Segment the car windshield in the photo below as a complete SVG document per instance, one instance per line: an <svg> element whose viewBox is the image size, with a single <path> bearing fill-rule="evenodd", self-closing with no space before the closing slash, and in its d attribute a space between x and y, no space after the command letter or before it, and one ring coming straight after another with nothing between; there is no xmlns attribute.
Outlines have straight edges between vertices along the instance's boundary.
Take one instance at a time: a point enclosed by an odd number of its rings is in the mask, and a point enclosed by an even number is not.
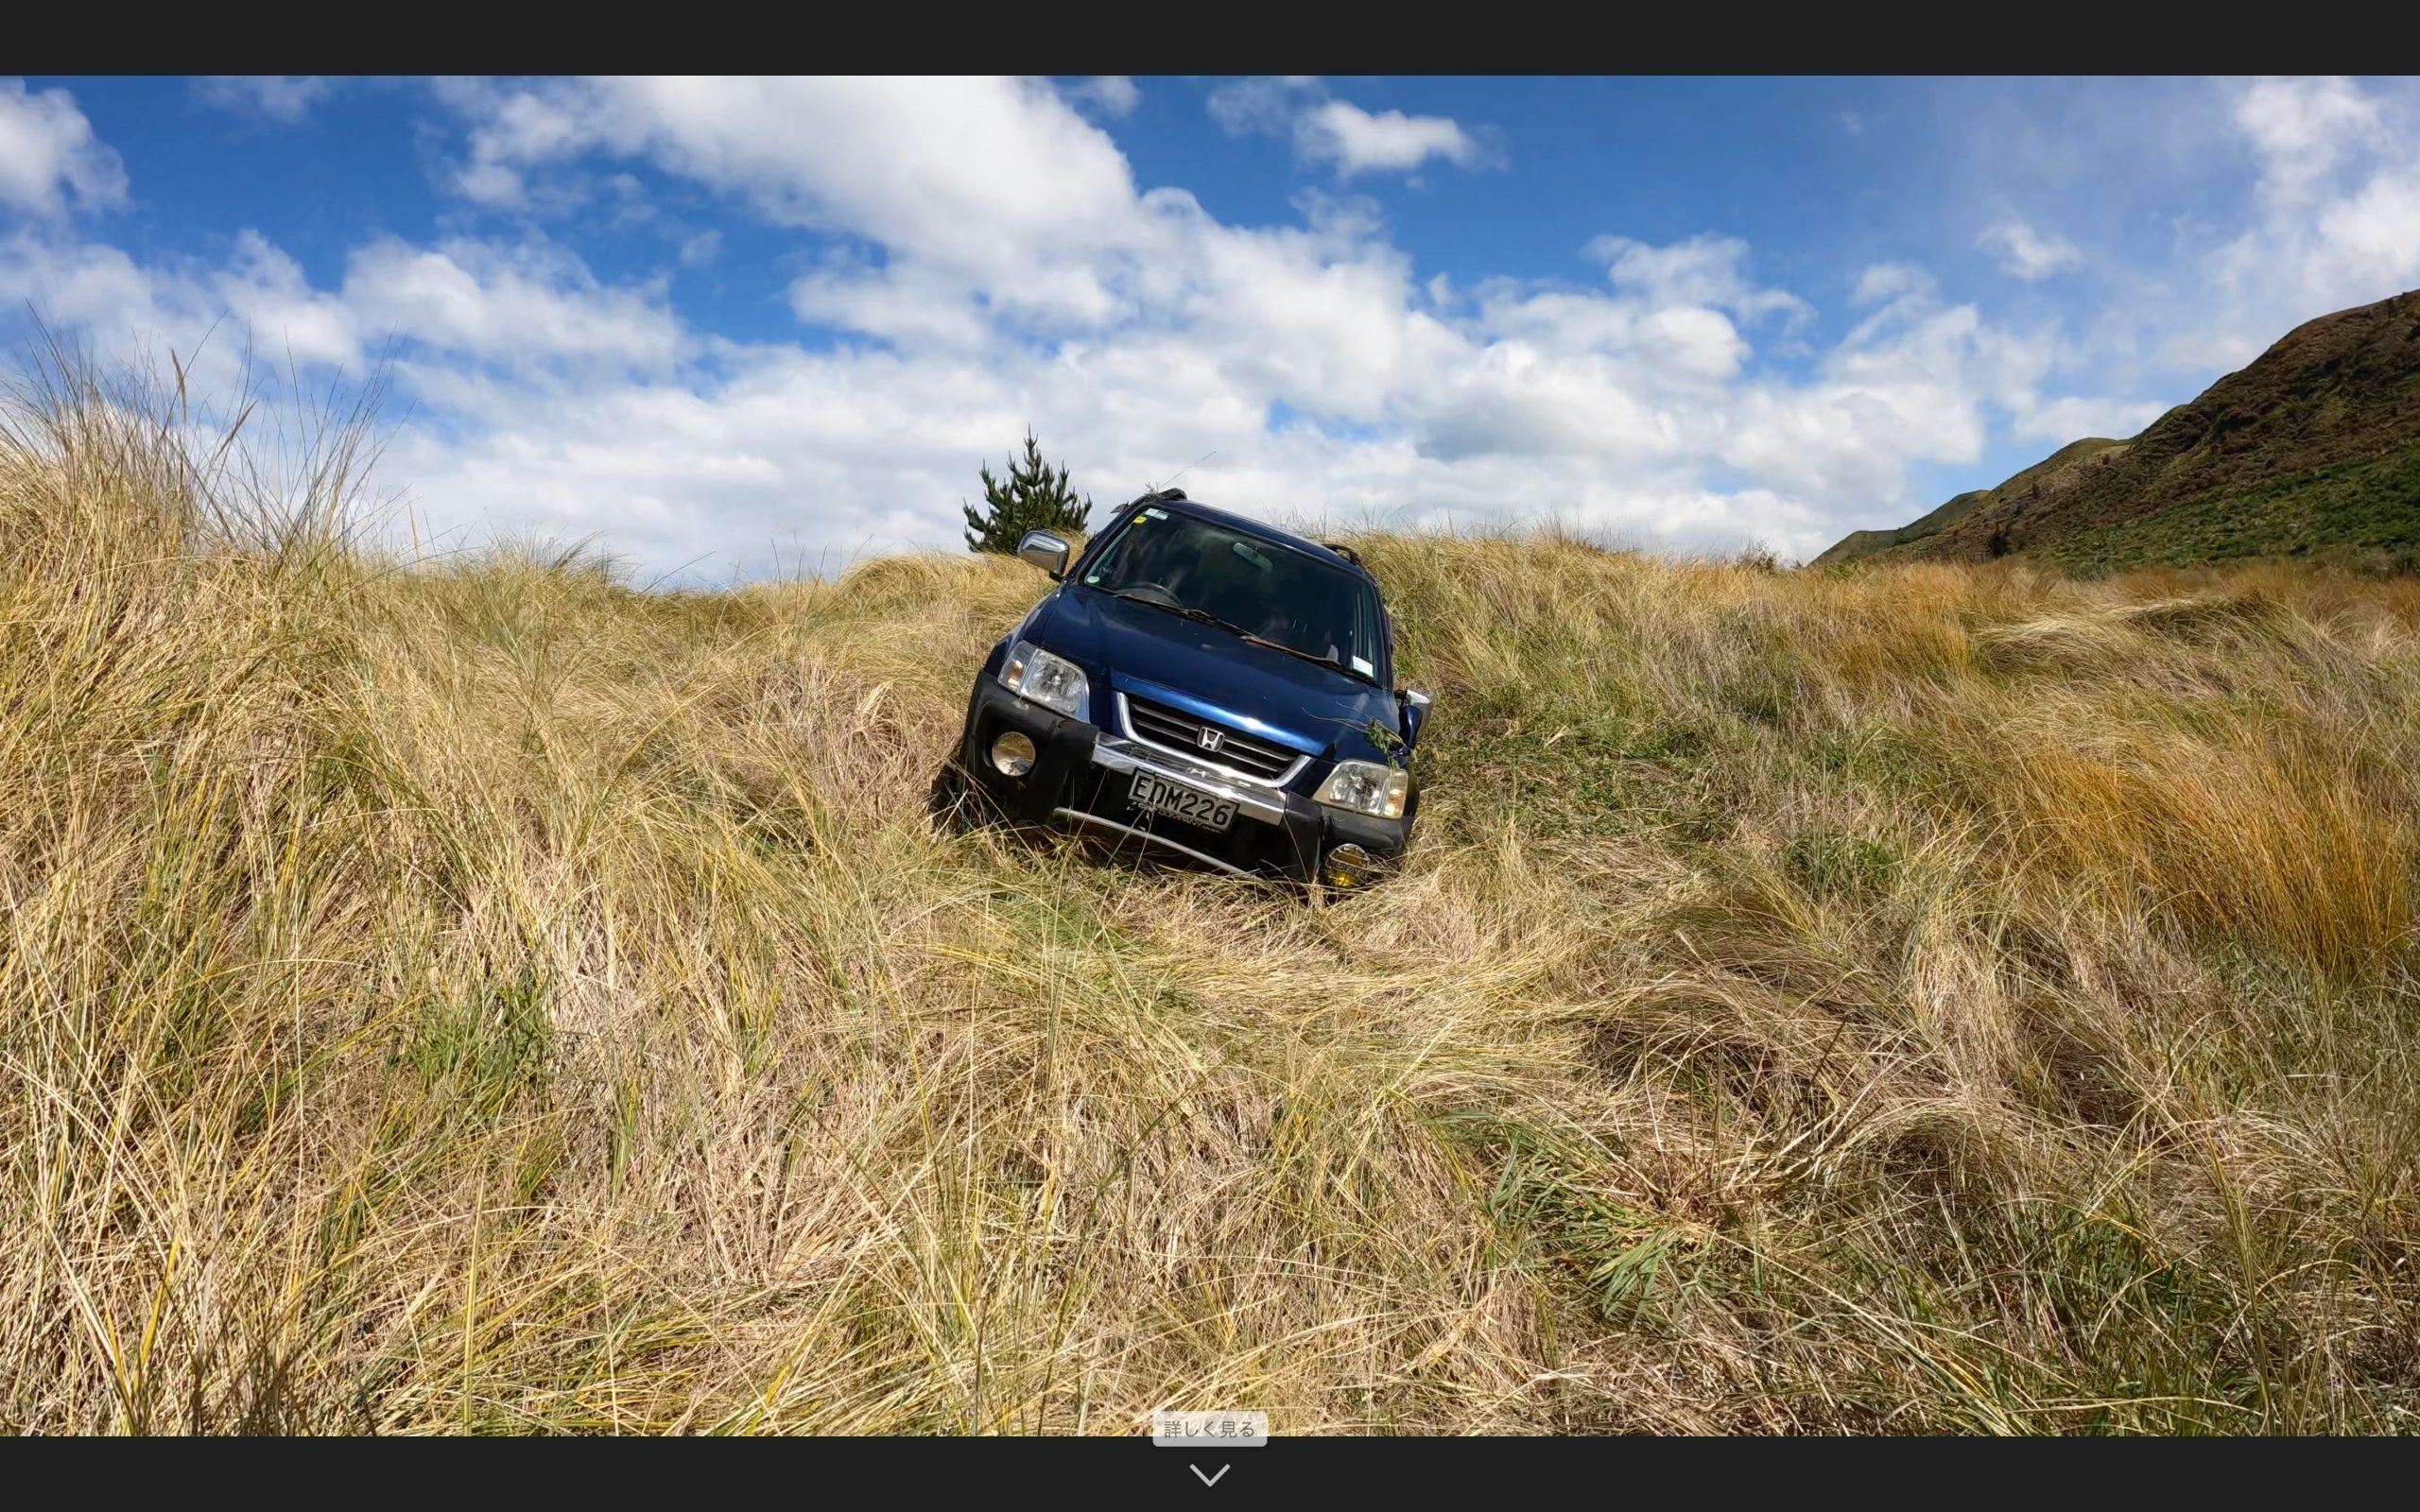
<svg viewBox="0 0 2420 1512"><path fill-rule="evenodd" d="M1184 612L1189 610L1309 658L1332 662L1349 674L1375 682L1380 653L1378 609L1367 579L1301 552L1188 515L1148 507L1134 512L1084 572L1083 584Z"/></svg>

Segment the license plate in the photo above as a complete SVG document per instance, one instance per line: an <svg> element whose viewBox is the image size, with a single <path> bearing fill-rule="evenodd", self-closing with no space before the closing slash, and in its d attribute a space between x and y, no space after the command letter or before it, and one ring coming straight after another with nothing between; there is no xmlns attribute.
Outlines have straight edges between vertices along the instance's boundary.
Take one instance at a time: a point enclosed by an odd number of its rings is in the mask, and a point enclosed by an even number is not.
<svg viewBox="0 0 2420 1512"><path fill-rule="evenodd" d="M1227 831L1236 811L1234 801L1138 770L1134 775L1130 799L1137 808L1159 813L1214 831Z"/></svg>

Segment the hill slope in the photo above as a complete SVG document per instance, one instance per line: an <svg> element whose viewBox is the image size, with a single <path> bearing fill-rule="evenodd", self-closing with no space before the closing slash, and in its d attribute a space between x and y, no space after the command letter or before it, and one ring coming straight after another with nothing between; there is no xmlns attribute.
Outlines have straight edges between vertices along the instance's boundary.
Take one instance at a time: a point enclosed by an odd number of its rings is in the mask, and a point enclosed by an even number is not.
<svg viewBox="0 0 2420 1512"><path fill-rule="evenodd" d="M2221 379L2196 400L2171 410L2129 442L2079 441L1994 490L1966 494L1901 530L1855 532L1815 559L1822 565L1877 558L1983 560L2004 553L2030 556L2072 571L2325 553L2420 565L2420 291L2314 319L2295 329L2246 368Z"/></svg>
<svg viewBox="0 0 2420 1512"><path fill-rule="evenodd" d="M2071 471L2097 458L2105 466L2110 455L2123 452L2128 442L2094 438L2073 442L1991 490L1972 490L1956 496L1909 525L1893 530L1855 531L1814 559L1817 564L1835 564L1875 556L1889 550L1935 538L1976 514L2033 496L2047 483L2055 487L2064 482Z"/></svg>
<svg viewBox="0 0 2420 1512"><path fill-rule="evenodd" d="M581 561L503 557L395 564L352 549L319 507L233 538L160 426L115 404L0 426L0 1432L1139 1433L1154 1406L1259 1408L1281 1435L1328 1433L2411 1431L2420 1424L2420 584L2286 569L2080 583L2006 569L1891 565L1856 576L1661 561L1557 539L1364 538L1401 626L1406 677L1435 691L1425 818L1402 878L1319 910L1285 893L932 822L926 798L983 652L1044 586L1021 562L958 556L870 561L837 581L651 595Z"/></svg>

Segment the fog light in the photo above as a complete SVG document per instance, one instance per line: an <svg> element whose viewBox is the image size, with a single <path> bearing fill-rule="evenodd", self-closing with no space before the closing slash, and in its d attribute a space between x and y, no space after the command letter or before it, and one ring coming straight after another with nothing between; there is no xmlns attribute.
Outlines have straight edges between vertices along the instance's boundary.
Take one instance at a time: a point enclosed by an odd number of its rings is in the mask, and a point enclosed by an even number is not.
<svg viewBox="0 0 2420 1512"><path fill-rule="evenodd" d="M1000 773L1011 778L1022 777L1032 769L1036 755L1035 746L1028 736L1016 730L1009 730L997 736L991 749L991 762Z"/></svg>
<svg viewBox="0 0 2420 1512"><path fill-rule="evenodd" d="M1374 859L1360 846L1349 843L1336 848L1327 854L1324 867L1325 879L1330 885L1340 888L1351 888L1372 880L1375 870Z"/></svg>

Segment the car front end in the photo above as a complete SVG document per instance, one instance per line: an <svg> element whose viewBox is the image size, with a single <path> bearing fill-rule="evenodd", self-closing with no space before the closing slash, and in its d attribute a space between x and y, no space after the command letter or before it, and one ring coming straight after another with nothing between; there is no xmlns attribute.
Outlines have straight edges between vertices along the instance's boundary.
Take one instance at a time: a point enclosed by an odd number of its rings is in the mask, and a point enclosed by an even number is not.
<svg viewBox="0 0 2420 1512"><path fill-rule="evenodd" d="M1377 880L1395 866L1406 846L1420 799L1409 759L1426 698L1390 691L1378 675L1384 646L1352 663L1322 665L1261 637L1181 617L1167 607L1097 589L1073 574L989 654L972 690L956 764L999 815L1018 823L1054 827L1226 872L1353 887Z"/></svg>

